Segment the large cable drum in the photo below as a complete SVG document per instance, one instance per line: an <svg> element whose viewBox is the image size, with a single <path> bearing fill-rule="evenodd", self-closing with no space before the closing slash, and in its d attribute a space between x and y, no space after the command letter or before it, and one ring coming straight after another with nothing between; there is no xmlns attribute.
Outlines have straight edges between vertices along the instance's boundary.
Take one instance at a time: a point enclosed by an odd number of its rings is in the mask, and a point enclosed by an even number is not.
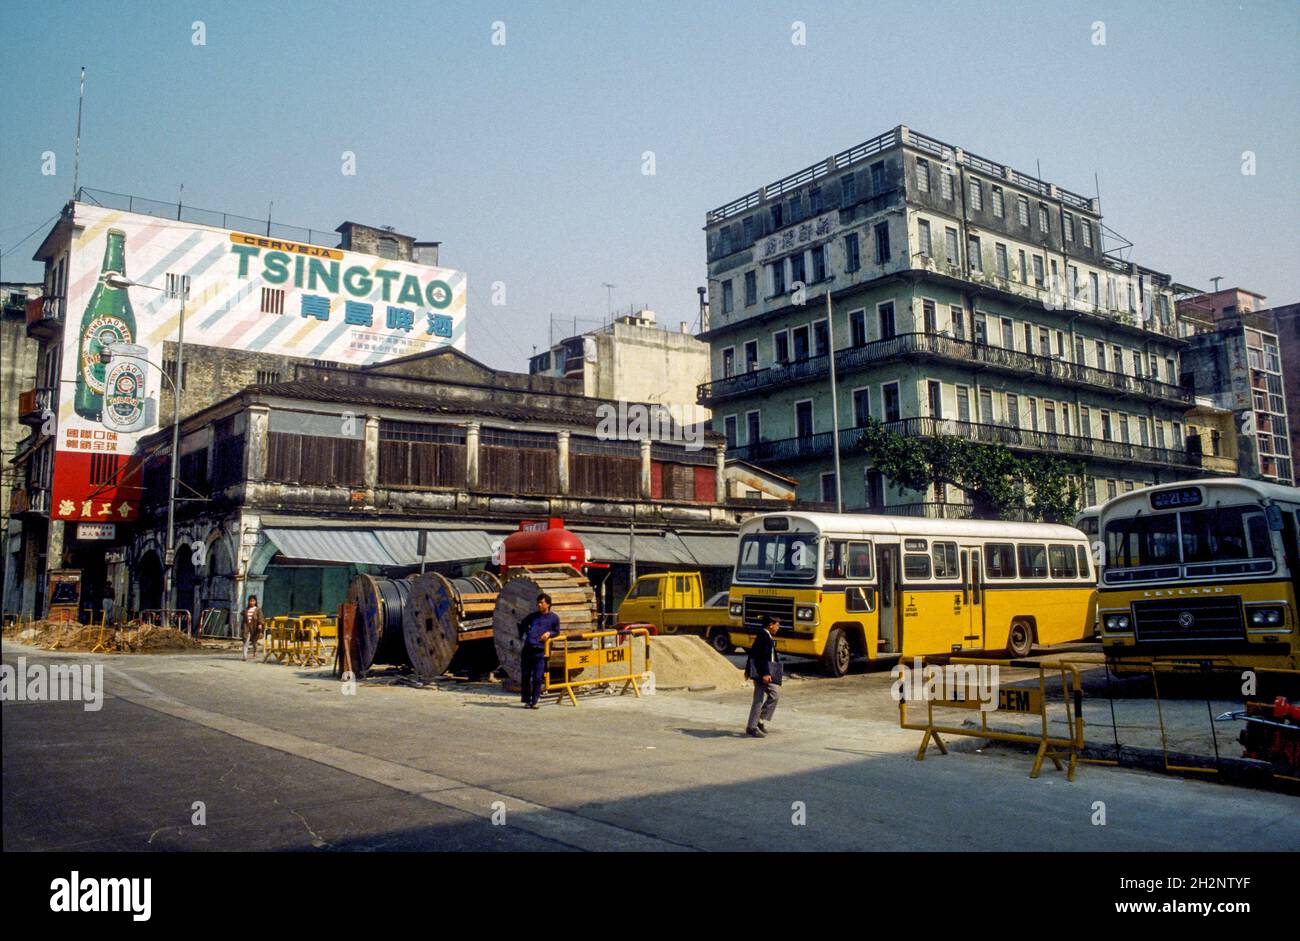
<svg viewBox="0 0 1300 941"><path fill-rule="evenodd" d="M385 579L359 573L351 582L348 590L347 601L356 605L355 637L354 641L355 661L352 666L356 676L364 676L374 663L400 665L409 663L403 628L403 610L410 595L410 584L404 580Z"/></svg>
<svg viewBox="0 0 1300 941"><path fill-rule="evenodd" d="M542 592L551 596L552 610L559 618L561 632L568 634L591 632L599 629L595 593L588 579L569 565L553 565L510 570L497 598L493 614L493 634L498 661L511 683L517 686L520 680L521 641L518 630L519 622L527 615L537 610L537 598Z"/></svg>
<svg viewBox="0 0 1300 941"><path fill-rule="evenodd" d="M403 612L403 629L406 647L413 668L418 676L426 679L441 675L448 667L459 646L460 621L454 586L440 573L426 573L410 577L410 599Z"/></svg>

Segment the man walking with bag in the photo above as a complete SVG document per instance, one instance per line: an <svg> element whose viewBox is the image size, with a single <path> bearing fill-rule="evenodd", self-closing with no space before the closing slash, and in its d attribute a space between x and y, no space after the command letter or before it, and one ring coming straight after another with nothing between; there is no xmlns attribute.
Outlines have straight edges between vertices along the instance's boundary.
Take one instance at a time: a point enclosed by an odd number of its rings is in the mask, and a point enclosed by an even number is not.
<svg viewBox="0 0 1300 941"><path fill-rule="evenodd" d="M778 702L778 689L782 679L782 670L775 644L774 636L780 627L778 619L774 616L769 616L757 634L749 652L746 667L746 677L753 681L755 690L746 730L750 737L766 737L766 723L771 720Z"/></svg>

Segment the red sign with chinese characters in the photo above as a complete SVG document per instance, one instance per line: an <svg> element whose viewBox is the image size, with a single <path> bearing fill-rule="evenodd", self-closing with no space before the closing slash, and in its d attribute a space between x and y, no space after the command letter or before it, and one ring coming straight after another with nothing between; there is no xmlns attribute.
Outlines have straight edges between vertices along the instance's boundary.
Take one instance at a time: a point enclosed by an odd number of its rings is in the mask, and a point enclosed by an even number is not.
<svg viewBox="0 0 1300 941"><path fill-rule="evenodd" d="M115 433L96 429L77 432L78 437L72 439L70 429L68 441L62 442L67 450L57 450L54 460L50 513L51 519L80 522L113 523L129 522L138 519L140 501L142 494L142 462L139 458L116 454L110 451L94 449L95 435L106 436ZM80 434L90 434L89 438L81 439ZM88 442L93 446L86 449L83 442Z"/></svg>

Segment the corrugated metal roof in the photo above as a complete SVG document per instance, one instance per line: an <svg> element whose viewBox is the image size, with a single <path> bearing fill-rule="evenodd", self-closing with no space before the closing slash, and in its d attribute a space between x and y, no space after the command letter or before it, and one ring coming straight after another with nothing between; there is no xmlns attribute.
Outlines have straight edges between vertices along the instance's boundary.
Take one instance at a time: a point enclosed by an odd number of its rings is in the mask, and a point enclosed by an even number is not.
<svg viewBox="0 0 1300 941"><path fill-rule="evenodd" d="M738 544L737 535L699 535L683 534L679 538L700 566L732 568L735 564Z"/></svg>
<svg viewBox="0 0 1300 941"><path fill-rule="evenodd" d="M490 559L492 552L492 538L483 530L436 530L427 532L427 545L424 562L458 562ZM417 551L418 545L418 531L412 529L390 530L374 531L380 543L399 565L416 565L421 561Z"/></svg>

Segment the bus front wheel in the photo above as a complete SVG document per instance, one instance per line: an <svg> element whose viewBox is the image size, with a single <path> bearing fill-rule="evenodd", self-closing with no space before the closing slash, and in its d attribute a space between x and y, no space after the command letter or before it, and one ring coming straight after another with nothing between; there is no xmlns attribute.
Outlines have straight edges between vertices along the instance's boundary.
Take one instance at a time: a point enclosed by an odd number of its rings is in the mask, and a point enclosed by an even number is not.
<svg viewBox="0 0 1300 941"><path fill-rule="evenodd" d="M1033 639L1033 632L1032 627L1028 621L1023 619L1016 619L1011 624L1008 638L1007 651L1012 659L1018 659L1027 657L1031 654Z"/></svg>
<svg viewBox="0 0 1300 941"><path fill-rule="evenodd" d="M829 634L822 658L824 670L829 676L836 677L844 676L848 672L852 658L852 652L848 637L841 628L833 628Z"/></svg>

